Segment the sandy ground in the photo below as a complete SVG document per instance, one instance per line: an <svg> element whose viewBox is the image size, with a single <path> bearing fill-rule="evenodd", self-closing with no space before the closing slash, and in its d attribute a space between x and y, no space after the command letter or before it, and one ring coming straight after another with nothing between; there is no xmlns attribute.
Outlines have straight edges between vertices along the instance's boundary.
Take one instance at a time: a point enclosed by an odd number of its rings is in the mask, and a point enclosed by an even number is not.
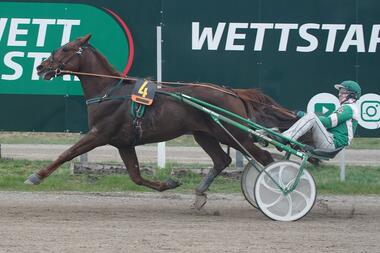
<svg viewBox="0 0 380 253"><path fill-rule="evenodd" d="M211 252L372 252L380 252L380 196L366 197L319 196L316 205L306 217L296 222L279 222L271 221L247 203L241 195L219 195L211 194L205 211L199 213L189 209L193 196L165 193L115 193L111 194L53 193L0 192L0 252Z"/></svg>

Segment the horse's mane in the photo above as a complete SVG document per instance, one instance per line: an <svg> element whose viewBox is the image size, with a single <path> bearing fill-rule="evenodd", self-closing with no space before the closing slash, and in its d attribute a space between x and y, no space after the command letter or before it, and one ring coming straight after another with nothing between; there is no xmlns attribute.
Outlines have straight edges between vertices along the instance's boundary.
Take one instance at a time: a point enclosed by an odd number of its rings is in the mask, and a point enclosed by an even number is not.
<svg viewBox="0 0 380 253"><path fill-rule="evenodd" d="M94 47L90 44L88 43L87 45L91 50L97 57L100 61L100 64L110 72L110 75L118 76L122 76L122 74L114 68L102 54Z"/></svg>
<svg viewBox="0 0 380 253"><path fill-rule="evenodd" d="M242 100L247 104L248 108L249 117L267 127L278 127L281 131L288 129L297 119L294 113L280 105L270 97L266 95L261 91L257 89L233 89Z"/></svg>

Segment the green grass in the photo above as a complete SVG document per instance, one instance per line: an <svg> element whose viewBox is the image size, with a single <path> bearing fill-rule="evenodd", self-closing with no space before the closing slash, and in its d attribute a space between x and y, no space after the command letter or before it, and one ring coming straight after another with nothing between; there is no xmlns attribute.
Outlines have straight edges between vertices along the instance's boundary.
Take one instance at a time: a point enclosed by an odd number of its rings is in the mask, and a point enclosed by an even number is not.
<svg viewBox="0 0 380 253"><path fill-rule="evenodd" d="M76 133L51 133L29 132L0 132L0 143L3 144L72 144L76 142L80 139L80 134Z"/></svg>
<svg viewBox="0 0 380 253"><path fill-rule="evenodd" d="M380 194L380 166L376 167L372 167L358 166L355 167L351 166L346 167L346 179L344 182L340 182L339 172L339 168L336 166L322 166L321 168L311 167L309 169L313 176L317 184L317 188L319 193L324 194L342 194L357 195Z"/></svg>
<svg viewBox="0 0 380 253"><path fill-rule="evenodd" d="M349 148L352 149L380 149L380 138L354 138Z"/></svg>
<svg viewBox="0 0 380 253"><path fill-rule="evenodd" d="M23 184L24 180L32 173L47 165L49 162L0 159L0 190L11 191L72 191L95 192L121 192L132 191L136 192L147 191L152 191L144 187L135 185L129 178L128 175L71 175L69 167L69 163L63 166L41 184L36 186L32 186ZM380 167L352 167L348 166L346 169L346 182L339 182L339 168L335 166L323 166L318 168L309 166L309 169L313 175L316 181L319 194L358 194L362 195L375 194L380 194ZM240 193L240 180L218 177L211 186L210 192L227 193ZM182 186L172 191L179 193L193 193L196 186L201 180L201 176L192 172L190 170L178 177L183 184ZM177 165L172 165L167 168L160 170L153 176L145 175L144 176L151 179L164 181L168 178L173 168L176 169ZM194 165L186 168L198 167Z"/></svg>

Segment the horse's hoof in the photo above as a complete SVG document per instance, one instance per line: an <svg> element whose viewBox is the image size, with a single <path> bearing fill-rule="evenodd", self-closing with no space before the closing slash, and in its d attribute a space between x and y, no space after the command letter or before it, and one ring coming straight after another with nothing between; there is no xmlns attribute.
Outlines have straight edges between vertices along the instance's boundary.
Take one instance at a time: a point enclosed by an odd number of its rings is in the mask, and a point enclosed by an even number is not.
<svg viewBox="0 0 380 253"><path fill-rule="evenodd" d="M42 181L42 180L38 175L34 174L33 174L27 178L28 179L24 181L24 184L35 185L37 185L41 183Z"/></svg>
<svg viewBox="0 0 380 253"><path fill-rule="evenodd" d="M181 185L182 185L182 183L171 178L167 179L166 182L167 186L171 189L173 189Z"/></svg>
<svg viewBox="0 0 380 253"><path fill-rule="evenodd" d="M207 203L207 194L203 193L204 194L196 194L196 197L194 202L192 206L192 208L193 208L199 211L200 210L201 210L203 206Z"/></svg>

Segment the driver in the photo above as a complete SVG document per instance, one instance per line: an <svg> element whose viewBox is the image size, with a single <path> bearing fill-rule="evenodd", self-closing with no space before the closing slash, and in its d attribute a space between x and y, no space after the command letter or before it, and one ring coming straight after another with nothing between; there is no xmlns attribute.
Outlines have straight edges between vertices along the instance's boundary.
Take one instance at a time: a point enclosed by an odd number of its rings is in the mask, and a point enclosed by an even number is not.
<svg viewBox="0 0 380 253"><path fill-rule="evenodd" d="M349 146L357 127L359 115L359 110L355 102L361 97L361 89L358 83L354 81L348 80L334 86L339 92L339 101L341 106L329 116L318 116L313 113L298 112L296 116L301 117L291 128L281 134L288 138L296 140L302 136L311 129L313 142L315 147L325 149L332 150L340 148L345 146Z"/></svg>

